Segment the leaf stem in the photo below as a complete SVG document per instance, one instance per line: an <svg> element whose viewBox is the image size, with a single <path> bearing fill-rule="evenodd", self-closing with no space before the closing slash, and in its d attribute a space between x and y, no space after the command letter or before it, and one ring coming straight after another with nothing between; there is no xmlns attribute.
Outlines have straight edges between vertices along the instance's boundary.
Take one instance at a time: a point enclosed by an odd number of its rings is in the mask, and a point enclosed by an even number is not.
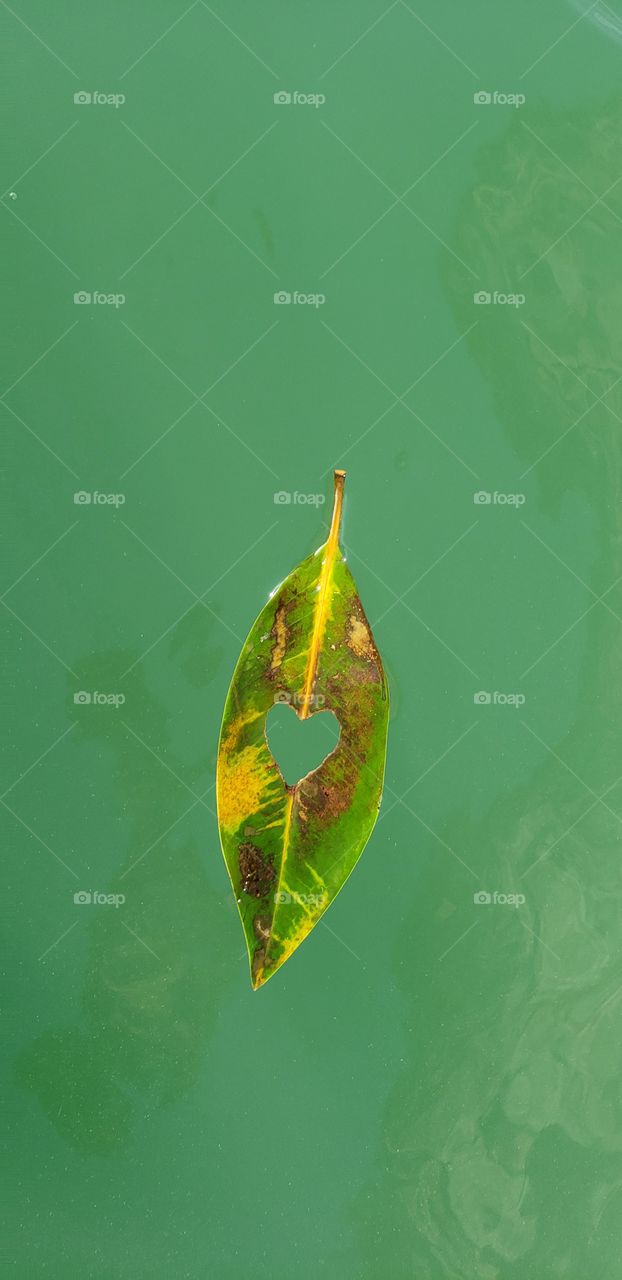
<svg viewBox="0 0 622 1280"><path fill-rule="evenodd" d="M299 719L307 719L310 713L311 696L317 674L318 662L325 629L333 570L339 543L339 536L343 502L343 495L346 473L342 470L334 470L334 504L330 529L328 539L325 545L317 589L312 631L307 655L307 659L300 710L297 712Z"/></svg>
<svg viewBox="0 0 622 1280"><path fill-rule="evenodd" d="M327 547L332 551L338 546L343 504L343 498L346 475L345 470L334 470L334 503L331 523Z"/></svg>

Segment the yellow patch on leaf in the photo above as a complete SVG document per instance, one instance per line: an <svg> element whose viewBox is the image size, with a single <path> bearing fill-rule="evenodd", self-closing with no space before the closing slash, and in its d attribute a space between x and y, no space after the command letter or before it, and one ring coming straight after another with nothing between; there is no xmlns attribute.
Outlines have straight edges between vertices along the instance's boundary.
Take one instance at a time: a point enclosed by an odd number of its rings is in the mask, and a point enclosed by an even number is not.
<svg viewBox="0 0 622 1280"><path fill-rule="evenodd" d="M254 746L245 748L233 758L223 760L219 769L218 788L218 809L220 822L227 831L234 832L244 820L261 808L265 787L265 762L261 748Z"/></svg>
<svg viewBox="0 0 622 1280"><path fill-rule="evenodd" d="M235 831L241 823L260 808L265 790L265 744L245 746L241 751L237 749L242 730L259 716L260 712L252 711L245 715L236 717L230 725L222 745L218 767L218 805L219 819L225 829L230 832Z"/></svg>

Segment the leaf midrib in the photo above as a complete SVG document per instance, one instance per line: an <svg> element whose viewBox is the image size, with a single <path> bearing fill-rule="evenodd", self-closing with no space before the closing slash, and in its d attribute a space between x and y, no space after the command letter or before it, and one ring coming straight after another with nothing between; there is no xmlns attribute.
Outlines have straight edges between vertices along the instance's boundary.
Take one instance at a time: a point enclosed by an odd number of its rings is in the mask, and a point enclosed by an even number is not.
<svg viewBox="0 0 622 1280"><path fill-rule="evenodd" d="M304 680L301 712L295 711L300 720L306 718L308 704L307 695L315 680L321 644L325 628L329 594L338 547L338 539L332 535L321 550L325 552L321 568L317 601L314 607L314 618L312 636L308 651ZM294 805L298 798L299 782L291 788L287 787L288 796L284 819L283 838L281 848L281 860L274 900L272 917L269 936L265 946L265 953L267 959L274 935L274 925L289 846ZM265 964L261 968L265 972Z"/></svg>

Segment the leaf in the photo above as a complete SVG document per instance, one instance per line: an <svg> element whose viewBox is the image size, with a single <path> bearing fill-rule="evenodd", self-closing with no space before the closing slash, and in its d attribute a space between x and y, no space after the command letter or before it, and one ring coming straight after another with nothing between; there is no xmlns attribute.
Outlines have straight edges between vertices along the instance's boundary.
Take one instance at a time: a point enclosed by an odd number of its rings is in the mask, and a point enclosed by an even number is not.
<svg viewBox="0 0 622 1280"><path fill-rule="evenodd" d="M258 988L274 974L315 926L353 869L375 824L381 799L388 721L388 688L380 658L352 576L338 547L345 473L336 470L334 508L328 541L294 570L275 591L257 619L242 650L226 700L218 752L217 795L221 843L247 941L253 988ZM268 747L265 721L272 705L287 701L301 720L330 708L340 723L339 742L318 768L288 787Z"/></svg>

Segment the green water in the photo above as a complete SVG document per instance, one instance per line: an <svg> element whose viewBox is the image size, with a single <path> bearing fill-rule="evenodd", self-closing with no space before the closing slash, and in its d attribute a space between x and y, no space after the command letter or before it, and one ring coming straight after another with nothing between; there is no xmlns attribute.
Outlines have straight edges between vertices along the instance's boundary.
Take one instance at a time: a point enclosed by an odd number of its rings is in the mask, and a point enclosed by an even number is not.
<svg viewBox="0 0 622 1280"><path fill-rule="evenodd" d="M622 1273L621 954L622 289L619 270L622 211L619 0L605 24L579 4L399 3L139 3L20 0L0 11L6 44L3 224L8 322L2 373L9 513L3 610L9 660L4 697L10 727L3 782L6 1090L8 1101L6 1276L124 1280L140 1276L275 1280L608 1280ZM346 550L391 681L392 717L382 816L354 874L326 918L272 982L254 995L214 820L214 759L223 701L242 640L271 589L324 538L333 466L347 467ZM74 92L118 97L74 104ZM278 291L316 298L274 304Z"/></svg>

